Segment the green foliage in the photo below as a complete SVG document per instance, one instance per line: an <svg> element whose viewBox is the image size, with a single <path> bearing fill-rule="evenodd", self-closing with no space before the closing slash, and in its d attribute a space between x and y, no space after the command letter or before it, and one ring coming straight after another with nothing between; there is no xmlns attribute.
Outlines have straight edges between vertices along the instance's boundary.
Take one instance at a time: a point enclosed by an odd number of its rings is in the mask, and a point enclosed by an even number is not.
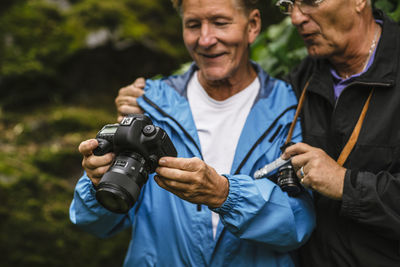
<svg viewBox="0 0 400 267"><path fill-rule="evenodd" d="M382 10L392 17L395 21L400 22L400 2L397 0L374 0L373 3L375 7L380 9Z"/></svg>
<svg viewBox="0 0 400 267"><path fill-rule="evenodd" d="M117 48L123 48L138 42L155 50L175 57L182 56L183 45L177 40L180 35L176 30L180 23L179 17L174 14L172 8L164 8L171 5L168 0L152 1L122 0L118 1L110 0L94 0L76 1L72 3L67 2L63 5L56 1L38 0L20 1L10 6L3 16L0 16L0 38L2 44L0 53L3 59L0 63L0 72L2 76L18 75L35 72L53 74L59 64L79 50L88 48L110 42ZM165 28L159 25L168 25Z"/></svg>
<svg viewBox="0 0 400 267"><path fill-rule="evenodd" d="M140 73L170 72L178 66L177 62L187 60L184 46L181 40L180 20L169 0L146 1L139 0L1 0L0 5L0 198L1 204L0 209L0 266L8 267L23 266L121 266L131 234L126 231L104 241L82 231L70 222L68 212L75 185L82 173L81 156L77 149L80 142L93 137L104 124L115 122L116 115L110 112L117 89L133 80ZM83 106L64 105L67 100ZM16 107L12 112L9 106Z"/></svg>
<svg viewBox="0 0 400 267"><path fill-rule="evenodd" d="M126 231L110 239L102 240L81 231L69 221L68 208L73 195L73 189L81 172L81 156L77 150L78 144L82 140L94 137L97 131L106 123L111 123L115 121L115 115L102 110L71 106L49 107L32 112L28 115L6 112L0 113L0 182L0 249L4 257L0 257L0 266L10 267L21 266L94 266L121 266L125 255L130 233Z"/></svg>
<svg viewBox="0 0 400 267"><path fill-rule="evenodd" d="M23 4L19 4L14 6L0 18L0 38L4 41L2 49L3 59L0 65L0 73L5 76L12 75L19 75L24 73L37 72L51 73L52 69L46 67L43 63L46 61L49 67L54 65L68 55L68 53L59 53L59 51L68 51L68 41L71 37L62 31L58 26L64 19L61 14L54 6L36 1L30 1Z"/></svg>
<svg viewBox="0 0 400 267"><path fill-rule="evenodd" d="M2 255L0 262L0 266L33 266L38 267L57 266L61 267L70 266L121 266L129 237L129 232L124 232L117 236L108 240L100 240L81 231L68 221L68 208L72 195L72 191L66 183L61 183L54 179L47 178L43 175L37 175L33 174L19 178L17 182L10 185L0 184L0 199L2 203L0 210L0 236Z"/></svg>
<svg viewBox="0 0 400 267"><path fill-rule="evenodd" d="M271 75L276 77L280 77L283 75L288 73L290 69L296 65L305 57L307 53L303 43L297 33L296 29L291 26L290 18L288 17L278 24L269 26L264 32L262 32L256 41L252 46L251 53L251 58L256 61Z"/></svg>
<svg viewBox="0 0 400 267"><path fill-rule="evenodd" d="M181 24L180 19L169 0L146 1L140 0L27 0L7 1L0 4L3 9L0 13L0 107L17 109L20 104L29 105L33 102L48 103L58 99L66 100L96 90L105 93L114 93L120 87L130 82L139 75L171 72L182 62L188 59L182 40L180 28Z"/></svg>

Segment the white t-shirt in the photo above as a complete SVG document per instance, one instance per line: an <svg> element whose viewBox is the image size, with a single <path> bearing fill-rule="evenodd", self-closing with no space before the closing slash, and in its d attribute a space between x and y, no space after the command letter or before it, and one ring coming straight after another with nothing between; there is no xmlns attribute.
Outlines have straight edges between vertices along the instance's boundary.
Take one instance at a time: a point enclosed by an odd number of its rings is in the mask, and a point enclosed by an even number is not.
<svg viewBox="0 0 400 267"><path fill-rule="evenodd" d="M258 93L260 88L260 83L258 77L245 89L223 101L218 101L210 97L199 82L197 71L192 77L188 85L187 96L198 133L203 157L205 162L216 170L220 174L229 174L231 169L238 141L248 115ZM215 239L217 226L219 221L219 215L213 212L212 215L213 235Z"/></svg>

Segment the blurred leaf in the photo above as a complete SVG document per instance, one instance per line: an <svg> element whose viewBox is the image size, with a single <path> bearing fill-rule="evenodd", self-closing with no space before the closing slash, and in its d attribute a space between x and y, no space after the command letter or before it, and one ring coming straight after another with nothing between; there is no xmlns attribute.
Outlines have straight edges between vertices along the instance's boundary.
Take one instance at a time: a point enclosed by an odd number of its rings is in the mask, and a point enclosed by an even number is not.
<svg viewBox="0 0 400 267"><path fill-rule="evenodd" d="M82 171L80 163L82 158L77 149L79 142L89 138L93 138L102 125L115 122L115 114L108 114L103 110L72 106L58 106L39 109L28 114L0 112L0 192L0 249L5 257L0 257L0 266L9 267L19 266L86 267L91 266L95 267L122 266L130 234L125 232L106 240L102 240L81 231L69 221L68 209L73 195L73 189Z"/></svg>
<svg viewBox="0 0 400 267"><path fill-rule="evenodd" d="M271 75L276 77L280 77L288 73L290 69L296 65L305 57L307 53L302 40L297 33L297 30L291 25L290 18L288 17L281 22L277 24L269 26L265 31L261 33L251 48L251 58L257 62Z"/></svg>

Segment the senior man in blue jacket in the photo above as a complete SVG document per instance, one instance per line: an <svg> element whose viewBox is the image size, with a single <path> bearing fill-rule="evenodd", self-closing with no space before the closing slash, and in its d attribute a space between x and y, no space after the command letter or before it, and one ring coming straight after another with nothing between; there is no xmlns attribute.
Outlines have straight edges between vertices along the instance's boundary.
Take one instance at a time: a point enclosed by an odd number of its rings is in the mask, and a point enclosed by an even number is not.
<svg viewBox="0 0 400 267"><path fill-rule="evenodd" d="M248 47L256 38L260 30L260 13L256 7L257 1L205 0L184 0L174 2L182 17L184 42L194 61L189 71L180 76L173 76L154 81L148 80L145 87L145 94L137 100L138 104L155 124L166 131L178 151L178 157L161 157L155 176L151 175L142 189L138 200L127 214L112 213L101 206L95 198L95 186L113 162L113 155L96 156L91 152L99 145L95 139L82 142L79 149L83 156L84 175L78 182L70 209L71 221L88 231L104 238L128 227L132 227L132 238L123 266L294 266L295 262L290 252L300 246L308 239L315 225L315 216L310 194L304 189L296 198L290 196L269 179L254 179L253 175L256 170L279 157L288 132L288 127L293 119L296 103L296 98L290 86L283 82L271 77L250 61ZM300 141L301 135L297 124L293 137L293 141ZM120 104L129 98L120 97Z"/></svg>

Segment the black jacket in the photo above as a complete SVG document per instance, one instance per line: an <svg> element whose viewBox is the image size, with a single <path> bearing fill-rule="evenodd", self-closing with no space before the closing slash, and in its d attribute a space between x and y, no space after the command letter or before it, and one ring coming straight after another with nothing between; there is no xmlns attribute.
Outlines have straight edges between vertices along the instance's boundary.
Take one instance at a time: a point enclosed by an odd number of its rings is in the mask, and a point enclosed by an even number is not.
<svg viewBox="0 0 400 267"><path fill-rule="evenodd" d="M356 79L344 90L335 104L332 77L329 70L329 64L326 60L306 58L289 76L289 81L293 86L298 97L307 80L311 78L301 116L304 142L323 149L333 158L337 158L349 138L357 121L363 106L372 88L375 90L356 145L344 165L347 170L345 178L342 201L335 201L315 193L315 204L317 212L317 227L307 245L300 250L301 261L305 267L316 266L339 266L400 266L400 71L399 67L400 51L400 28L379 10L374 13L377 19L383 20L383 29L373 64L366 73Z"/></svg>

